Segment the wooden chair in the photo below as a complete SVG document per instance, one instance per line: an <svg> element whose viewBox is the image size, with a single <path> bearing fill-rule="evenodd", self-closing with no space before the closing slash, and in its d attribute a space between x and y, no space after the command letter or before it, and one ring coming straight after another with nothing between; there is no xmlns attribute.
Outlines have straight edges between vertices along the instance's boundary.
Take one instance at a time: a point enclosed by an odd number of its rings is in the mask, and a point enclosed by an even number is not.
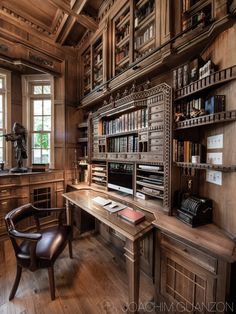
<svg viewBox="0 0 236 314"><path fill-rule="evenodd" d="M48 270L49 282L51 295L51 299L55 300L55 292L54 271L53 267L56 260L67 244L68 242L70 259L72 256L72 242L71 244L72 237L71 226L63 225L62 221L62 217L65 210L64 208L52 208L40 209L35 207L31 204L26 204L11 211L5 216L5 220L8 234L11 240L14 249L17 262L17 269L15 281L10 294L9 300L13 299L17 290L20 280L23 267L33 271L43 268L47 268ZM40 227L40 218L51 213L58 213L58 225L42 229ZM32 221L35 221L35 228L36 232L22 232L17 230L17 224L25 219L30 217L33 217Z"/></svg>

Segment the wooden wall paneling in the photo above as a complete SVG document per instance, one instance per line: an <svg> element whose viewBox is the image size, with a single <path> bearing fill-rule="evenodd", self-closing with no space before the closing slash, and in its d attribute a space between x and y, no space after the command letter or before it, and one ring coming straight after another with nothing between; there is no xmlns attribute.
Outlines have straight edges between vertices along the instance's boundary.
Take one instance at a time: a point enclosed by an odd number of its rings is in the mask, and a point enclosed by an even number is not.
<svg viewBox="0 0 236 314"><path fill-rule="evenodd" d="M20 73L14 72L12 72L11 75L11 133L12 131L12 127L15 121L16 122L22 123L22 92L21 77ZM12 150L12 158L11 156L12 163L12 167L16 166L17 164L15 157L15 152L13 148Z"/></svg>
<svg viewBox="0 0 236 314"><path fill-rule="evenodd" d="M65 80L65 76L61 76L63 77L55 77L54 82L54 118L55 116L54 123L54 146L55 150L54 153L55 165L55 169L62 169L64 168L65 158Z"/></svg>
<svg viewBox="0 0 236 314"><path fill-rule="evenodd" d="M205 170L201 175L200 195L208 197L213 200L213 219L215 223L236 238L236 212L233 210L236 206L236 201L233 196L235 192L236 180L236 172L228 173L222 173L222 186L217 185L206 182L206 175ZM228 67L236 64L236 56L234 52L236 49L236 44L234 39L236 35L236 25L235 25L219 35L209 47L204 51L202 57L206 60L210 58L220 69ZM233 146L233 134L236 134L236 123L232 121L232 123L210 126L203 132L204 138L204 144L206 144L207 138L209 136L223 134L224 140L223 149L208 150L208 152L223 152L223 164L236 164L236 149L234 144ZM214 94L222 95L226 95L226 110L230 110L235 109L236 89L236 81L234 80L214 90Z"/></svg>

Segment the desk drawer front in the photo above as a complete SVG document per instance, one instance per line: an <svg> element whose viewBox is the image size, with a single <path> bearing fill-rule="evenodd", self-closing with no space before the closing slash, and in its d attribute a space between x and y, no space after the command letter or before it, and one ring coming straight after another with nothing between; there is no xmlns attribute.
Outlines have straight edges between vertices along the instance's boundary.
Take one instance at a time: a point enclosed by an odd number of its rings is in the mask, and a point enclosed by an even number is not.
<svg viewBox="0 0 236 314"><path fill-rule="evenodd" d="M11 194L11 189L7 188L0 188L0 199L7 197L9 197Z"/></svg>
<svg viewBox="0 0 236 314"><path fill-rule="evenodd" d="M203 252L177 240L163 233L161 235L161 246L173 251L197 264L207 270L215 274L217 273L217 259Z"/></svg>

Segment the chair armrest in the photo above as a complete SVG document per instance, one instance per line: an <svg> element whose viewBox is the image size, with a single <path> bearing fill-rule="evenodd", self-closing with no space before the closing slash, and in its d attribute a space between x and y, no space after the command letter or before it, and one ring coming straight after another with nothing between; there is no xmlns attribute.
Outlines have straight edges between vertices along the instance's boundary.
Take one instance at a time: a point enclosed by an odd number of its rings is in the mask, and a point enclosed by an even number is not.
<svg viewBox="0 0 236 314"><path fill-rule="evenodd" d="M42 237L43 236L39 233L26 233L20 232L16 230L9 230L9 235L17 239L27 240L32 241L37 241L41 239Z"/></svg>

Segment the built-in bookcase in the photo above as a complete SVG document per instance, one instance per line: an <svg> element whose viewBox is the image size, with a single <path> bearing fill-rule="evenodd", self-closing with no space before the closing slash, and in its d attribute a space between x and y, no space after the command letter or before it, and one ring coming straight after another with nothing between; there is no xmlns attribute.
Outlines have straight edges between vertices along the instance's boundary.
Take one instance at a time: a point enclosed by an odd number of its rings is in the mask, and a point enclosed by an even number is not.
<svg viewBox="0 0 236 314"><path fill-rule="evenodd" d="M103 38L101 35L96 42L92 45L93 59L93 89L97 87L102 84L103 80Z"/></svg>
<svg viewBox="0 0 236 314"><path fill-rule="evenodd" d="M104 105L91 115L92 134L91 135L92 165L95 161L104 164L109 161L116 161L132 163L134 166L134 196L158 202L166 210L170 210L170 191L169 187L170 173L170 151L171 139L170 135L171 117L171 109L170 105L171 95L171 89L167 84L162 84L155 87L138 92L132 90L131 94L125 96L117 100L114 107L114 102ZM107 187L107 183L104 170L102 175L96 175L96 170L92 170L91 181Z"/></svg>
<svg viewBox="0 0 236 314"><path fill-rule="evenodd" d="M155 47L155 0L148 1L144 0L136 0L134 14L134 61L142 57L146 54L152 51Z"/></svg>
<svg viewBox="0 0 236 314"><path fill-rule="evenodd" d="M129 5L126 5L115 18L113 23L114 33L113 52L114 50L114 75L116 75L120 73L125 70L129 66L130 60L130 22L131 24L130 17L130 9Z"/></svg>
<svg viewBox="0 0 236 314"><path fill-rule="evenodd" d="M83 95L86 96L91 90L91 51L90 46L84 53L82 56L83 77L82 81L82 85Z"/></svg>

